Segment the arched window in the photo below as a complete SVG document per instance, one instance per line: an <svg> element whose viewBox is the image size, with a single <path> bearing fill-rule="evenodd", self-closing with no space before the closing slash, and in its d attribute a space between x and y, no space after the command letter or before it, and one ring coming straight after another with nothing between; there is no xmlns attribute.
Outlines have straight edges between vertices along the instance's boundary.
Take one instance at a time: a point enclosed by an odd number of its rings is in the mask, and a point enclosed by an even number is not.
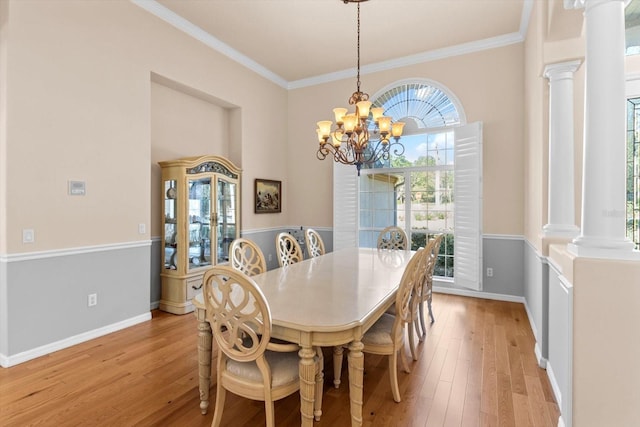
<svg viewBox="0 0 640 427"><path fill-rule="evenodd" d="M389 159L362 169L360 178L356 178L350 169L338 166L334 168L334 239L334 245L348 245L349 221L357 223L355 240L360 247L376 247L379 232L390 224L402 227L410 238L412 250L426 246L427 240L440 233L445 233L434 275L474 289L481 289L480 183L481 159L481 123L465 126L466 118L460 103L450 91L437 83L425 80L398 82L380 91L371 98L374 106L383 107L385 115L406 123L401 142L405 148L404 152L396 155L392 152ZM358 200L351 200L350 191L352 187L358 196ZM465 156L456 163L456 151ZM456 215L456 205L464 213ZM457 263L454 275L454 256ZM463 224L457 231L455 224Z"/></svg>

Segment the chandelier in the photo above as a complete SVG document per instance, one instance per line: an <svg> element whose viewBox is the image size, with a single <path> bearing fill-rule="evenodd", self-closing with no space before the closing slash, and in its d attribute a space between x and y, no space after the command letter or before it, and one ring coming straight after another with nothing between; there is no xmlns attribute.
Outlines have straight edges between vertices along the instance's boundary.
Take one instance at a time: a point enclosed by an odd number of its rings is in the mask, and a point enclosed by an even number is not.
<svg viewBox="0 0 640 427"><path fill-rule="evenodd" d="M349 113L347 108L334 108L335 125L329 120L317 122L317 132L319 144L317 158L322 161L331 153L335 161L347 165L356 165L359 176L362 165L371 165L382 160L388 161L391 147L394 147L394 155L400 155L404 154L404 146L399 142L404 126L403 122L392 122L391 117L384 116L384 108L380 107L371 108L372 104L369 100L369 94L360 91L360 3L368 0L341 0L344 4L357 3L357 90L351 96L348 101L350 105L355 105L355 112Z"/></svg>

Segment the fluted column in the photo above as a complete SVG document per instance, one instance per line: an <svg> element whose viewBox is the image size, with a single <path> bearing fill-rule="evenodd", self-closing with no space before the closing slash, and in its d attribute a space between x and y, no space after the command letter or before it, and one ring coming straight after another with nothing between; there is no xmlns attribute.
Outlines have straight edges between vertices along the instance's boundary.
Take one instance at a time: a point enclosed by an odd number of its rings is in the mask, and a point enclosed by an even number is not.
<svg viewBox="0 0 640 427"><path fill-rule="evenodd" d="M548 177L548 223L543 227L543 231L546 236L558 236L572 238L578 236L579 228L575 225L574 168L574 123L573 90L574 82L573 77L580 64L579 60L546 65L543 76L549 80L549 154Z"/></svg>
<svg viewBox="0 0 640 427"><path fill-rule="evenodd" d="M565 0L565 5L574 8L584 7L586 40L585 71L586 75L582 193L582 215L581 234L568 246L571 252L579 256L602 258L624 258L635 257L633 250L634 244L626 237L625 190L626 186L625 169L626 142L625 137L625 89L624 56L625 41L624 0Z"/></svg>

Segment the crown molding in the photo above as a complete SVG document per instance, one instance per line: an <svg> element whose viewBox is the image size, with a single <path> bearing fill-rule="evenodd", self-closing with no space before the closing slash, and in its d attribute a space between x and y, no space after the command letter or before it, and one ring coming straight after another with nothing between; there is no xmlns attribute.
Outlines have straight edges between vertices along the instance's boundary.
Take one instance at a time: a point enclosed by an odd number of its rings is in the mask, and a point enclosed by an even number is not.
<svg viewBox="0 0 640 427"><path fill-rule="evenodd" d="M521 17L519 33L521 35L523 42L526 38L526 37L534 3L534 0L524 0L523 8Z"/></svg>
<svg viewBox="0 0 640 427"><path fill-rule="evenodd" d="M361 67L360 74L365 75L428 62L443 59L510 45L523 42L524 38L517 32L467 43L408 56L366 65ZM325 74L305 79L293 81L288 84L288 89L296 89L320 84L342 79L356 76L356 68L351 68L346 70Z"/></svg>
<svg viewBox="0 0 640 427"><path fill-rule="evenodd" d="M288 82L283 78L225 43L214 37L189 21L183 18L154 0L129 0L134 4L138 6L206 45L276 84L286 89Z"/></svg>
<svg viewBox="0 0 640 427"><path fill-rule="evenodd" d="M356 67L298 80L288 81L245 55L236 50L154 0L129 0L134 4L154 15L213 49L253 71L281 87L291 90L354 77L357 72ZM467 54L510 45L523 42L526 36L534 0L524 0L519 31L503 35L412 55L362 66L360 70L361 74L369 74Z"/></svg>

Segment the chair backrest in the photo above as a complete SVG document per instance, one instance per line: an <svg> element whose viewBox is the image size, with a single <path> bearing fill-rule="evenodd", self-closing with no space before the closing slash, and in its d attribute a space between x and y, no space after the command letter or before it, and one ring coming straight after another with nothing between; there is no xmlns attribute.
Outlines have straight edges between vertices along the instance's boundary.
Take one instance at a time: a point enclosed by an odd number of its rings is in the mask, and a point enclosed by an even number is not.
<svg viewBox="0 0 640 427"><path fill-rule="evenodd" d="M266 262L263 254L260 248L251 240L244 238L238 238L233 241L230 247L230 258L232 267L240 271L249 276L252 276L263 273L267 271Z"/></svg>
<svg viewBox="0 0 640 427"><path fill-rule="evenodd" d="M284 232L277 234L276 241L276 247L278 255L279 266L282 267L302 261L304 260L304 256L300 246L296 239L291 234Z"/></svg>
<svg viewBox="0 0 640 427"><path fill-rule="evenodd" d="M445 234L440 234L431 239L426 249L430 252L430 259L427 265L426 272L427 280L431 281L433 276L434 271L444 235Z"/></svg>
<svg viewBox="0 0 640 427"><path fill-rule="evenodd" d="M437 261L439 251L444 234L440 234L429 240L425 249L425 261L415 284L415 289L418 299L428 296L431 291L433 274Z"/></svg>
<svg viewBox="0 0 640 427"><path fill-rule="evenodd" d="M320 256L325 254L325 249L323 241L319 233L310 227L305 230L305 241L309 257L312 258Z"/></svg>
<svg viewBox="0 0 640 427"><path fill-rule="evenodd" d="M408 249L408 239L406 234L402 228L395 226L389 226L382 230L378 236L377 245L378 249L399 249L404 250Z"/></svg>
<svg viewBox="0 0 640 427"><path fill-rule="evenodd" d="M203 294L206 307L207 319L211 326L212 333L220 350L229 358L242 362L252 361L263 357L270 339L271 327L271 314L264 295L254 281L247 275L229 266L215 266L205 272L203 279Z"/></svg>
<svg viewBox="0 0 640 427"><path fill-rule="evenodd" d="M401 280L396 296L395 307L395 311L396 321L394 325L395 332L400 332L403 324L412 321L412 310L413 310L411 298L414 292L415 282L419 280L428 257L425 249L419 249L413 256L405 268Z"/></svg>

